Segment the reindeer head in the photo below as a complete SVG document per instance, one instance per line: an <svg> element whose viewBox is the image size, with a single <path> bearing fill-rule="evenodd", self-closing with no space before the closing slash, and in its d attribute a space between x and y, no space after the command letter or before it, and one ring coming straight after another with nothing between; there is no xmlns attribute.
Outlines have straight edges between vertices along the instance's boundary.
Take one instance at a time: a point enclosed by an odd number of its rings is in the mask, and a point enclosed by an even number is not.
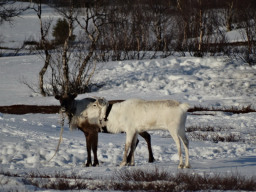
<svg viewBox="0 0 256 192"><path fill-rule="evenodd" d="M107 108L109 104L107 100L104 98L97 98L96 101L88 105L85 111L82 112L82 115L88 118L89 123L92 124L96 124L100 126L100 127L104 127L105 125L105 121L104 121L106 113Z"/></svg>
<svg viewBox="0 0 256 192"><path fill-rule="evenodd" d="M66 94L62 96L58 95L55 96L56 99L59 100L61 106L61 110L62 112L71 113L73 109L73 107L74 101L77 96L77 94Z"/></svg>

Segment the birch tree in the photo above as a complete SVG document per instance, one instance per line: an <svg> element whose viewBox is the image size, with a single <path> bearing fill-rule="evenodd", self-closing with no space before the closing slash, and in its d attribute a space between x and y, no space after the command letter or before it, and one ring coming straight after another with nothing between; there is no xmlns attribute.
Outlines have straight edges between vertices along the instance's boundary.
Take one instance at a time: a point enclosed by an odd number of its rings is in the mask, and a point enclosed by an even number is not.
<svg viewBox="0 0 256 192"><path fill-rule="evenodd" d="M55 60L52 64L52 82L53 90L54 94L62 93L67 94L71 92L79 93L83 93L89 90L90 81L94 73L96 68L97 58L96 46L100 36L101 26L105 23L104 17L104 13L101 6L100 6L99 2L93 4L89 7L81 9L83 10L78 9L78 3L74 0L70 0L66 2L67 7L57 8L56 9L63 18L67 20L68 24L68 29L69 33L63 45L59 46L57 49L58 54L55 54ZM78 41L73 42L73 34L76 26L80 32L79 34ZM59 59L61 54L61 60ZM55 73L57 69L59 71Z"/></svg>
<svg viewBox="0 0 256 192"><path fill-rule="evenodd" d="M39 47L43 47L42 48L44 52L44 56L42 56L44 61L44 64L39 73L39 91L42 96L47 96L47 94L44 88L44 77L50 63L51 55L48 49L49 49L48 45L50 44L49 40L47 38L51 24L51 20L44 22L42 19L42 1L40 0L38 0L32 8L36 13L38 17L40 25L40 37Z"/></svg>

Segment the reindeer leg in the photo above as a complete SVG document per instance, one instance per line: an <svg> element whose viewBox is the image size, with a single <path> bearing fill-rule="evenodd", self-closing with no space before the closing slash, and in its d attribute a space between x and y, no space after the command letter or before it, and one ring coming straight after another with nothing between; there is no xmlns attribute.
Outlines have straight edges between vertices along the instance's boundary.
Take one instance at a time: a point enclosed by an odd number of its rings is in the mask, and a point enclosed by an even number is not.
<svg viewBox="0 0 256 192"><path fill-rule="evenodd" d="M172 137L176 144L177 149L179 158L179 163L178 168L184 168L182 155L181 150L181 148L180 139L177 133L171 130L169 130L170 133Z"/></svg>
<svg viewBox="0 0 256 192"><path fill-rule="evenodd" d="M139 133L140 136L144 138L147 143L149 155L149 159L148 162L151 163L155 161L152 150L151 143L151 137L149 133L145 131L146 132L143 132Z"/></svg>
<svg viewBox="0 0 256 192"><path fill-rule="evenodd" d="M136 148L136 145L138 141L138 135L137 132L134 136L132 143L130 152L131 154L131 162L127 164L133 166L135 165L134 155L134 152Z"/></svg>
<svg viewBox="0 0 256 192"><path fill-rule="evenodd" d="M92 149L94 157L94 161L93 166L98 166L99 164L97 156L98 139L98 132L93 132L95 133L90 133L92 134L91 141L92 145Z"/></svg>
<svg viewBox="0 0 256 192"><path fill-rule="evenodd" d="M90 140L91 134L84 132L86 139L87 154L87 161L85 165L87 167L92 166L91 157L91 141Z"/></svg>
<svg viewBox="0 0 256 192"><path fill-rule="evenodd" d="M189 142L185 134L185 132L181 132L183 133L179 133L179 137L183 144L185 151L185 164L184 168L190 168L189 157ZM183 130L185 130L184 128Z"/></svg>
<svg viewBox="0 0 256 192"><path fill-rule="evenodd" d="M135 133L126 133L126 140L124 153L122 162L121 162L120 166L124 166L127 165L127 154L129 150L131 147L132 141L134 137Z"/></svg>
<svg viewBox="0 0 256 192"><path fill-rule="evenodd" d="M127 157L127 163L130 164L131 164L131 160L133 153L132 155L132 151L130 151L128 156ZM135 145L135 149L133 150L135 150L139 142L139 140L138 138Z"/></svg>

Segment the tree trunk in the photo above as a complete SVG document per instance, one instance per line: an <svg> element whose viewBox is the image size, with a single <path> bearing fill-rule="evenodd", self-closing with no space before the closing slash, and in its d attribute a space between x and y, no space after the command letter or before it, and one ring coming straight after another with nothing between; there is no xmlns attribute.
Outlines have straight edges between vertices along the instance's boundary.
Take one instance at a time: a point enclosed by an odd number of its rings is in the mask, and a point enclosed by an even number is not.
<svg viewBox="0 0 256 192"><path fill-rule="evenodd" d="M69 92L69 73L68 58L67 54L69 46L68 43L69 45L69 36L65 41L64 43L62 57L62 62L63 76L63 80L64 86L63 84L64 91L63 89L64 93L64 94L68 94ZM69 29L69 34L70 32L73 29Z"/></svg>
<svg viewBox="0 0 256 192"><path fill-rule="evenodd" d="M39 75L39 84L40 94L45 97L46 95L46 93L44 89L44 76L50 63L50 58L52 57L48 54L48 50L46 55L45 62L45 63L42 69L40 70Z"/></svg>
<svg viewBox="0 0 256 192"><path fill-rule="evenodd" d="M182 0L177 0L177 8L179 11L184 24L183 33L182 49L184 49L186 45L188 37L189 27L189 18L190 16L187 10L187 13L182 6L183 5L181 1Z"/></svg>
<svg viewBox="0 0 256 192"><path fill-rule="evenodd" d="M231 25L232 27L232 23L233 9L233 0L228 6L227 14L226 25L227 31L231 31L232 29Z"/></svg>
<svg viewBox="0 0 256 192"><path fill-rule="evenodd" d="M84 58L82 63L79 69L78 74L76 78L76 82L75 83L77 88L81 89L83 85L82 81L83 79L83 75L86 68L86 65L87 67L90 60L93 56L95 51L97 42L100 36L100 30L98 25L97 24L97 17L95 16L91 17L91 24L93 24L92 26L88 24L90 20L89 11L87 11L87 19L84 26L78 21L77 21L79 25L83 28L91 41L89 52L85 58ZM87 86L95 70L95 67L91 72L87 81L85 84ZM92 33L90 30L90 27L92 27L93 25L94 29Z"/></svg>
<svg viewBox="0 0 256 192"><path fill-rule="evenodd" d="M92 45L88 54L83 61L82 65L81 66L79 69L79 70L76 80L76 84L77 88L81 87L82 83L82 76L84 73L85 68L89 61L93 55L95 48L95 47L96 46Z"/></svg>
<svg viewBox="0 0 256 192"><path fill-rule="evenodd" d="M198 53L200 54L202 51L203 38L204 34L203 17L203 12L201 4L201 0L199 0L199 4L200 8L199 13L199 25L200 33L199 38Z"/></svg>
<svg viewBox="0 0 256 192"><path fill-rule="evenodd" d="M71 7L69 11L68 23L69 25L69 33L67 38L64 43L63 47L62 60L63 77L63 81L64 85L63 86L64 90L64 94L68 94L70 90L69 72L68 59L69 61L68 54L70 40L73 34L73 7Z"/></svg>
<svg viewBox="0 0 256 192"><path fill-rule="evenodd" d="M37 13L40 23L40 24L41 42L40 42L44 50L45 56L44 65L40 71L39 74L39 89L40 93L42 96L46 96L46 93L44 89L44 76L50 63L51 54L50 56L47 46L47 42L45 38L46 34L48 30L47 29L45 33L44 31L43 24L41 16L42 12L41 5L41 0L38 5L38 8Z"/></svg>

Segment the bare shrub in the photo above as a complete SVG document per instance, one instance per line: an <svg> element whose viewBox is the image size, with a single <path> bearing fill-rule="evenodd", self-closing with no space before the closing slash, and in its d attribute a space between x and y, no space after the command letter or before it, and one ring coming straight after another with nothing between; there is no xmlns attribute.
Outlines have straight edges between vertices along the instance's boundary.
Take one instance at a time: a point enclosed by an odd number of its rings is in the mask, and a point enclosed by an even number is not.
<svg viewBox="0 0 256 192"><path fill-rule="evenodd" d="M49 175L45 173L43 173L45 174L32 172L25 176L25 182L31 185L35 186L39 188L49 189L62 190L66 190L83 189L87 189L88 185L84 180L85 178L77 175L73 173L70 175L66 174L62 172L56 172L52 175Z"/></svg>
<svg viewBox="0 0 256 192"><path fill-rule="evenodd" d="M14 17L20 16L22 13L28 9L29 9L29 6L25 6L21 3L17 4L17 2L15 5L15 1L2 0L0 3L0 24L1 24L5 21L12 23Z"/></svg>
<svg viewBox="0 0 256 192"><path fill-rule="evenodd" d="M152 172L143 170L122 170L117 173L112 181L112 186L116 190L135 190L158 191L185 191L208 190L255 190L255 186L256 182L254 177L249 178L242 176L237 173L233 173L229 175L222 175L217 173L213 175L207 174L188 173L182 172L175 174L168 173L167 171L159 171L157 167ZM113 182L118 180L123 182ZM144 181L144 176L147 176ZM155 177L155 173L158 175ZM160 179L158 176L161 176Z"/></svg>
<svg viewBox="0 0 256 192"><path fill-rule="evenodd" d="M222 142L244 142L244 139L241 138L240 134L229 133L224 135L219 133L207 133L195 132L191 132L189 135L192 139L202 141L210 141L215 143Z"/></svg>
<svg viewBox="0 0 256 192"><path fill-rule="evenodd" d="M194 106L194 107L189 109L188 112L205 111L220 111L230 113L238 114L245 113L256 112L256 110L251 107L253 106L249 105L248 106L236 107L233 106L229 107L224 107L220 108L212 107L211 108L202 106Z"/></svg>
<svg viewBox="0 0 256 192"><path fill-rule="evenodd" d="M229 127L224 127L218 126L214 127L209 125L204 126L200 126L196 125L195 126L191 126L186 128L186 132L193 132L197 131L206 132L216 132L230 130L235 128Z"/></svg>
<svg viewBox="0 0 256 192"><path fill-rule="evenodd" d="M242 28L240 31L242 37L246 45L239 55L240 58L251 65L251 66L256 64L256 48L255 44L256 34L255 36L256 30L256 6L255 1L249 1L248 4L242 6L238 13L238 17L242 20L240 23L240 24Z"/></svg>
<svg viewBox="0 0 256 192"><path fill-rule="evenodd" d="M188 191L211 190L241 190L256 191L256 180L254 176L250 177L243 176L238 173L224 174L217 173L211 174L206 173L202 174L186 172L181 172L174 174L171 173L166 170L161 170L156 167L152 170L132 169L123 169L115 172L113 176L110 180L105 180L101 177L101 182L96 182L91 178L80 176L74 173L69 175L62 172L57 172L52 175L32 172L25 176L12 174L8 172L5 173L1 171L1 174L8 176L15 177L17 176L22 178L23 183L37 187L37 189L43 188L53 190L81 190L85 189L92 190L114 191L112 190L125 191L133 191L137 190L142 191Z"/></svg>
<svg viewBox="0 0 256 192"><path fill-rule="evenodd" d="M132 170L127 170L129 169L115 171L113 180L118 179L118 180L127 181L146 181L148 182L160 180L167 180L168 177L170 177L170 175L167 171L159 170L160 169L156 167L152 170L146 170L148 171L138 169Z"/></svg>
<svg viewBox="0 0 256 192"><path fill-rule="evenodd" d="M211 132L215 131L215 128L210 126L203 127L197 126L191 126L186 128L186 132L188 132L201 131L206 132Z"/></svg>

